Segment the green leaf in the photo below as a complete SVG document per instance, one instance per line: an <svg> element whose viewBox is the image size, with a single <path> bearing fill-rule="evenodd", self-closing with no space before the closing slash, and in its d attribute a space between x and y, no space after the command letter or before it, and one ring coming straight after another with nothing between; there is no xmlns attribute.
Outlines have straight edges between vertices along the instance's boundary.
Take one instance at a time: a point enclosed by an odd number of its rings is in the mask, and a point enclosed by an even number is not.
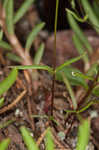
<svg viewBox="0 0 99 150"><path fill-rule="evenodd" d="M54 150L54 144L52 135L51 130L49 127L47 130L46 137L45 135L46 139L45 143L46 145L46 150Z"/></svg>
<svg viewBox="0 0 99 150"><path fill-rule="evenodd" d="M18 73L17 69L15 68L13 68L9 75L8 74L8 78L7 76L3 81L0 82L0 96L5 92L13 85L16 80Z"/></svg>
<svg viewBox="0 0 99 150"><path fill-rule="evenodd" d="M86 150L86 147L88 144L89 139L90 135L90 123L88 119L84 120L82 120L81 125L80 123L78 134L78 138L76 150Z"/></svg>
<svg viewBox="0 0 99 150"><path fill-rule="evenodd" d="M29 8L32 4L34 1L35 0L25 0L23 4L22 5L15 14L13 22L14 22L15 25L24 15Z"/></svg>
<svg viewBox="0 0 99 150"><path fill-rule="evenodd" d="M85 80L85 79L82 78L74 75L74 73L80 73L81 75L81 72L77 69L73 67L69 66L62 68L60 71L56 72L56 80L63 81L63 78L61 74L63 72L65 76L66 74L67 79L69 80L70 84L74 86L78 86L78 85L82 86L87 90L88 90L88 86Z"/></svg>
<svg viewBox="0 0 99 150"><path fill-rule="evenodd" d="M12 50L12 48L8 43L4 41L0 41L0 47L6 50Z"/></svg>
<svg viewBox="0 0 99 150"><path fill-rule="evenodd" d="M4 139L4 140L0 142L0 150L7 150L8 146L10 143L10 139L8 138L6 139Z"/></svg>
<svg viewBox="0 0 99 150"><path fill-rule="evenodd" d="M86 75L89 76L93 76L97 74L99 70L99 64L98 63L94 63L94 65L93 63L87 72Z"/></svg>
<svg viewBox="0 0 99 150"><path fill-rule="evenodd" d="M80 18L79 15L78 17L76 13L72 11L67 8L66 7L66 11L72 15L76 20L83 23L84 22L88 19L88 15L85 15L84 18Z"/></svg>
<svg viewBox="0 0 99 150"><path fill-rule="evenodd" d="M73 30L78 37L87 49L88 49L89 53L92 53L92 48L88 40L80 28L73 16L68 12L67 13L67 17L70 25ZM86 1L87 0L85 0L85 1Z"/></svg>
<svg viewBox="0 0 99 150"><path fill-rule="evenodd" d="M2 40L3 36L3 30L0 30L0 42Z"/></svg>
<svg viewBox="0 0 99 150"><path fill-rule="evenodd" d="M4 97L0 98L0 109L4 104L4 98L2 98Z"/></svg>
<svg viewBox="0 0 99 150"><path fill-rule="evenodd" d="M11 53L7 53L6 55L9 60L20 63L22 61L20 57L15 54Z"/></svg>
<svg viewBox="0 0 99 150"><path fill-rule="evenodd" d="M65 62L63 62L65 63L61 65L56 68L55 72L57 72L61 70L63 68L79 60L87 54L85 53L83 53L83 54L77 57L70 59Z"/></svg>
<svg viewBox="0 0 99 150"><path fill-rule="evenodd" d="M87 1L89 0L81 0L82 5L86 13L87 14L88 14L89 19L92 24L93 24L93 28L95 29L98 34L99 34L99 20L92 8L89 2Z"/></svg>
<svg viewBox="0 0 99 150"><path fill-rule="evenodd" d="M28 51L29 51L33 42L37 35L44 26L46 24L43 22L44 23L37 24L34 28L30 33L28 36L26 43L25 49Z"/></svg>
<svg viewBox="0 0 99 150"><path fill-rule="evenodd" d="M37 145L36 144L34 140L30 134L30 133L27 129L26 127L22 126L20 129L24 142L26 145L28 150L39 150Z"/></svg>
<svg viewBox="0 0 99 150"><path fill-rule="evenodd" d="M46 65L26 65L22 66L10 66L10 68L16 67L15 68L20 70L29 69L35 69L46 70L51 73L53 74L54 73L53 68L50 67Z"/></svg>
<svg viewBox="0 0 99 150"><path fill-rule="evenodd" d="M13 19L13 0L9 0L7 1L6 10L6 24L7 30L9 34L14 34L14 30Z"/></svg>
<svg viewBox="0 0 99 150"><path fill-rule="evenodd" d="M72 38L75 46L79 54L81 55L85 52L85 48L84 48L82 43L76 34L74 34ZM84 57L82 57L83 60L86 66L86 63L90 62L89 61L87 53Z"/></svg>
<svg viewBox="0 0 99 150"><path fill-rule="evenodd" d="M95 86L96 87L92 90L92 94L96 95L94 96L99 96L99 85Z"/></svg>
<svg viewBox="0 0 99 150"><path fill-rule="evenodd" d="M34 64L38 65L40 62L42 58L44 51L44 44L42 43L38 49L34 57Z"/></svg>

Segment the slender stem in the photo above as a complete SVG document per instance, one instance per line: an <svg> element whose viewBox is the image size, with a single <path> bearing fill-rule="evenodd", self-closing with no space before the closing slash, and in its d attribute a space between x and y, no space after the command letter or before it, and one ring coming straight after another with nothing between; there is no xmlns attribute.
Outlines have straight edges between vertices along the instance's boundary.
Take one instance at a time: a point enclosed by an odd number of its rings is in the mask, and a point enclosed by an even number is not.
<svg viewBox="0 0 99 150"><path fill-rule="evenodd" d="M53 63L53 68L54 72L55 72L56 66L56 36L57 26L58 12L59 0L56 0L56 7L55 18L54 31L54 50L53 54L54 52ZM52 86L52 93L51 106L51 114L53 117L53 112L54 98L55 84L55 73L53 75Z"/></svg>

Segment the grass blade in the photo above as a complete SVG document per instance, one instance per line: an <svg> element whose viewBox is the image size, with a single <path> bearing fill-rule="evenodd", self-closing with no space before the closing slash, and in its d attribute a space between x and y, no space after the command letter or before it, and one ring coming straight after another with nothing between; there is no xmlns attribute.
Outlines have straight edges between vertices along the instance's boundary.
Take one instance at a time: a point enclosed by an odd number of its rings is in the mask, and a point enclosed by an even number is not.
<svg viewBox="0 0 99 150"><path fill-rule="evenodd" d="M88 17L90 21L93 25L93 27L99 35L99 19L97 17L90 4L88 1L89 0L81 0L82 5L86 13L87 15L88 13Z"/></svg>
<svg viewBox="0 0 99 150"><path fill-rule="evenodd" d="M26 43L25 49L27 50L25 51L29 51L34 40L37 35L44 26L46 24L43 22L44 23L37 24L35 28L34 26L34 28L30 33L28 36Z"/></svg>
<svg viewBox="0 0 99 150"><path fill-rule="evenodd" d="M56 73L62 69L63 68L70 65L71 64L79 60L87 54L85 53L83 53L83 54L79 56L68 60L63 64L57 67L55 71Z"/></svg>
<svg viewBox="0 0 99 150"><path fill-rule="evenodd" d="M14 22L15 25L24 15L29 8L32 4L34 1L35 0L25 0L23 4L22 5L15 14L13 22Z"/></svg>
<svg viewBox="0 0 99 150"><path fill-rule="evenodd" d="M34 140L30 134L26 127L22 126L20 129L23 139L26 145L28 150L39 150Z"/></svg>
<svg viewBox="0 0 99 150"><path fill-rule="evenodd" d="M16 67L15 68L20 70L29 69L35 69L46 70L51 73L53 74L54 72L53 73L53 68L50 67L46 65L28 65L24 66L10 66L10 68Z"/></svg>
<svg viewBox="0 0 99 150"><path fill-rule="evenodd" d="M42 43L36 53L34 57L34 64L38 65L40 62L42 58L44 51L44 44Z"/></svg>
<svg viewBox="0 0 99 150"><path fill-rule="evenodd" d="M0 47L6 50L12 50L12 48L8 43L4 41L0 41Z"/></svg>
<svg viewBox="0 0 99 150"><path fill-rule="evenodd" d="M18 73L17 69L15 68L13 68L9 75L8 74L8 78L7 76L3 81L0 82L0 96L5 92L13 85L16 80Z"/></svg>
<svg viewBox="0 0 99 150"><path fill-rule="evenodd" d="M78 136L78 140L76 150L86 150L86 147L88 143L90 134L90 123L88 119L84 120L82 120L81 125L79 127Z"/></svg>
<svg viewBox="0 0 99 150"><path fill-rule="evenodd" d="M71 97L74 110L78 109L77 108L77 103L75 98L74 93L70 84L70 83L67 78L65 74L63 72L62 74L63 80L66 86L67 90L68 90Z"/></svg>
<svg viewBox="0 0 99 150"><path fill-rule="evenodd" d="M82 55L85 51L85 50L82 43L76 34L74 34L72 39L73 39L74 44L79 54ZM82 58L86 66L87 63L88 64L89 61L87 53L83 58Z"/></svg>
<svg viewBox="0 0 99 150"><path fill-rule="evenodd" d="M86 37L83 33L76 21L72 15L68 12L67 11L67 16L69 23L71 27L75 33L79 38L84 45L88 50L89 53L92 53L92 48L87 38Z"/></svg>
<svg viewBox="0 0 99 150"><path fill-rule="evenodd" d="M6 56L9 60L20 63L22 61L20 57L15 54L11 53L7 53Z"/></svg>
<svg viewBox="0 0 99 150"><path fill-rule="evenodd" d="M46 139L45 143L46 145L46 150L54 150L54 144L52 135L51 130L49 127L47 130L46 137L45 135Z"/></svg>
<svg viewBox="0 0 99 150"><path fill-rule="evenodd" d="M0 150L7 150L9 143L10 143L10 139L8 138L6 139L4 139L4 140L0 142Z"/></svg>
<svg viewBox="0 0 99 150"><path fill-rule="evenodd" d="M14 30L13 17L13 0L9 0L7 1L6 10L6 24L7 30L9 34L14 34Z"/></svg>
<svg viewBox="0 0 99 150"><path fill-rule="evenodd" d="M0 108L3 106L4 102L4 98L2 98L4 97L0 98Z"/></svg>

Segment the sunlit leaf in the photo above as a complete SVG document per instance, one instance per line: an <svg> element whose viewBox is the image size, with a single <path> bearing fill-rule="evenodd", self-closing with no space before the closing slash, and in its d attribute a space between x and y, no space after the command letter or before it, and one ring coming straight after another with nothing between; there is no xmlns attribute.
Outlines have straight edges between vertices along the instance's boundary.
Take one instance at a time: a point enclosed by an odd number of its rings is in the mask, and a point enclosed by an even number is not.
<svg viewBox="0 0 99 150"><path fill-rule="evenodd" d="M4 140L0 142L0 150L7 150L8 146L10 143L10 139L8 138L6 139L4 139Z"/></svg>
<svg viewBox="0 0 99 150"><path fill-rule="evenodd" d="M37 145L36 144L34 140L30 134L30 133L26 127L22 126L20 129L24 142L27 147L28 150L39 150Z"/></svg>
<svg viewBox="0 0 99 150"><path fill-rule="evenodd" d="M84 120L82 120L81 125L80 123L78 134L78 138L76 150L86 150L86 147L88 144L90 133L90 123L88 119Z"/></svg>
<svg viewBox="0 0 99 150"><path fill-rule="evenodd" d="M4 97L0 98L0 107L2 107L4 103L4 98L2 98Z"/></svg>
<svg viewBox="0 0 99 150"><path fill-rule="evenodd" d="M46 150L54 150L54 144L52 135L51 130L49 127L47 130L46 137L45 135L46 139L45 143L46 145Z"/></svg>
<svg viewBox="0 0 99 150"><path fill-rule="evenodd" d="M43 22L44 23L37 24L30 33L27 38L25 49L28 51L29 51L34 40L37 35L44 26L46 24Z"/></svg>
<svg viewBox="0 0 99 150"><path fill-rule="evenodd" d="M0 96L5 92L13 85L16 80L18 73L17 69L15 68L13 68L9 75L8 74L8 78L7 76L3 81L0 82Z"/></svg>

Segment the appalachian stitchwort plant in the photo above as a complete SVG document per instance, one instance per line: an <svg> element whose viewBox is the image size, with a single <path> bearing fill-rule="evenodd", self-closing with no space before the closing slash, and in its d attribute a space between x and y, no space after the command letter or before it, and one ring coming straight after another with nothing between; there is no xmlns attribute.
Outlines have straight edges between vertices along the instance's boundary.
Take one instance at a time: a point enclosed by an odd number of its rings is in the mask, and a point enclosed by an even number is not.
<svg viewBox="0 0 99 150"><path fill-rule="evenodd" d="M54 120L53 108L54 102L54 94L55 82L56 80L64 82L68 91L70 95L73 107L71 110L67 110L65 111L67 115L71 114L76 115L80 123L78 134L78 139L76 149L79 150L85 150L89 140L90 136L90 119L87 118L85 119L82 118L81 113L88 109L92 105L99 101L93 98L90 102L89 98L92 94L99 97L99 87L98 83L99 69L99 65L96 61L91 67L89 57L93 53L94 53L92 48L86 37L79 26L77 21L82 22L87 22L93 27L95 31L99 34L99 14L96 12L99 8L99 4L96 0L92 4L92 8L88 0L80 0L81 3L79 4L83 10L85 15L81 18L77 12L75 5L75 0L71 0L72 11L66 8L66 14L69 23L74 33L73 36L73 41L78 52L79 56L64 62L64 63L57 67L56 66L56 38L57 26L58 12L59 0L56 0L56 7L54 33L55 38L54 43L54 48L53 52L54 58L54 63L52 67L45 65L40 65L40 61L41 61L44 50L44 45L42 42L34 57L32 61L30 54L30 50L34 40L40 30L44 27L45 23L41 23L36 25L33 29L28 36L26 41L25 48L23 48L15 34L15 24L22 18L34 1L35 0L25 0L21 7L15 12L13 10L13 6L14 0L0 0L0 28L1 26L0 35L0 47L7 51L7 56L8 58L21 64L20 66L9 66L13 69L8 76L0 83L0 97L13 85L17 78L18 74L18 70L24 70L28 69L30 74L33 81L37 80L38 73L37 71L38 69L48 71L52 77L51 98L51 112L48 118ZM39 149L36 143L32 137L31 137L30 133L26 127L22 126L20 130L22 136L25 144L28 150L33 150L33 149L37 150ZM46 137L45 144L47 150L54 150L55 146L54 145L52 133L50 126L46 130L45 139ZM72 86L80 86L85 90L85 94L83 98L83 105L78 104ZM84 67L85 73L80 72L79 70L71 66L71 64L79 60L82 59L84 63ZM0 142L0 150L6 150L11 140L8 138ZM2 107L4 103L4 99L2 96L0 99L0 107ZM8 42L3 40L4 33L8 41ZM3 126L6 126L13 122L9 121ZM91 86L88 85L88 81L92 82Z"/></svg>

